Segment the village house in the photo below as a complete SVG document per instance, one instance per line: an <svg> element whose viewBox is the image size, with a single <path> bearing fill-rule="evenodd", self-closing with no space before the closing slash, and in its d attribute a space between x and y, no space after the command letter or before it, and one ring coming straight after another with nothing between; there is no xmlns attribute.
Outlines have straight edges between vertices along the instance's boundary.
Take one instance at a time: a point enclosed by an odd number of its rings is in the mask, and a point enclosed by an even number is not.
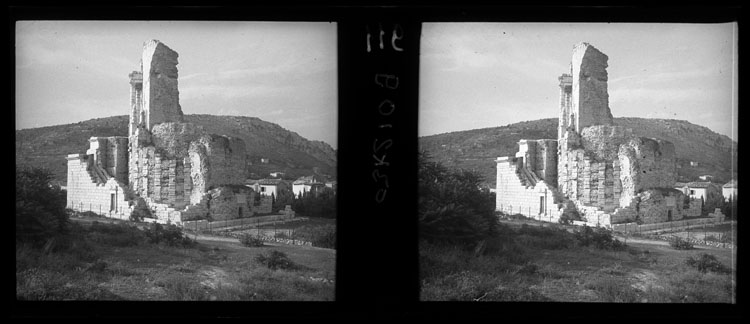
<svg viewBox="0 0 750 324"><path fill-rule="evenodd" d="M737 190L737 181L735 180L731 180L731 181L722 186L722 192L723 196L727 202L730 198L734 201L736 200Z"/></svg>
<svg viewBox="0 0 750 324"><path fill-rule="evenodd" d="M710 182L706 181L699 181L695 182L689 182L684 184L683 190L690 198L697 199L702 199L706 200L713 196L720 195L722 191L719 186Z"/></svg>
<svg viewBox="0 0 750 324"><path fill-rule="evenodd" d="M281 190L285 190L289 188L289 182L281 179L259 179L257 180L247 180L246 185L253 189L256 192L263 196L270 196L279 197L279 193Z"/></svg>
<svg viewBox="0 0 750 324"><path fill-rule="evenodd" d="M320 191L325 185L324 179L323 179L316 175L309 176L300 177L293 182L293 192L295 196L299 196L302 192L316 193Z"/></svg>

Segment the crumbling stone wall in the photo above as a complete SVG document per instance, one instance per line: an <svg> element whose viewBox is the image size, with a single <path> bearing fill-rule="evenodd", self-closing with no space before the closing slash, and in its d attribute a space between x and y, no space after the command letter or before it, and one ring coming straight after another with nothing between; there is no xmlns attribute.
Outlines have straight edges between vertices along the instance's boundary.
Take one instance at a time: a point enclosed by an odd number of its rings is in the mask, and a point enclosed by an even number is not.
<svg viewBox="0 0 750 324"><path fill-rule="evenodd" d="M644 223L656 223L679 220L684 218L683 207L684 194L675 189L667 188L669 189L649 189L638 194L636 200L638 204L636 208L637 214L636 222L638 220Z"/></svg>
<svg viewBox="0 0 750 324"><path fill-rule="evenodd" d="M144 48L142 58L143 88L143 103L142 107L145 114L145 123L146 129L151 130L155 125L166 122L184 122L184 117L179 103L177 59L179 54L157 40L152 40L144 44Z"/></svg>
<svg viewBox="0 0 750 324"><path fill-rule="evenodd" d="M557 187L557 141L551 139L529 140L523 139L519 141L519 150L515 157L522 158L525 168L534 173L537 177L553 187Z"/></svg>
<svg viewBox="0 0 750 324"><path fill-rule="evenodd" d="M165 122L154 126L151 131L152 144L166 156L171 158L178 157L184 157L188 155L190 143L199 139L206 134L203 127L190 123Z"/></svg>
<svg viewBox="0 0 750 324"><path fill-rule="evenodd" d="M93 159L91 163L94 163L98 169L104 171L103 177L105 182L109 177L114 177L116 180L127 184L128 180L128 137L111 136L113 137L91 137L89 141L90 146L86 153L87 155L91 155Z"/></svg>
<svg viewBox="0 0 750 324"><path fill-rule="evenodd" d="M597 49L586 43L579 43L574 48L571 65L572 84L571 107L573 113L575 117L575 131L579 133L585 128L592 125L612 125L613 119L608 103L608 96L607 87L608 75L606 70L607 66L608 57Z"/></svg>
<svg viewBox="0 0 750 324"><path fill-rule="evenodd" d="M269 196L264 195L260 195L258 199L257 204L253 204L251 208L254 213L263 214L267 214L272 212L272 203L273 201L271 197ZM260 193L253 193L257 195Z"/></svg>
<svg viewBox="0 0 750 324"><path fill-rule="evenodd" d="M224 186L207 191L210 196L208 203L210 218L215 221L234 219L254 215L248 203L249 199L252 195L252 190L243 186Z"/></svg>
<svg viewBox="0 0 750 324"><path fill-rule="evenodd" d="M558 139L562 138L566 130L571 129L575 129L575 122L576 118L571 110L572 84L572 76L569 74L564 74L558 78L560 90L560 109L559 114L558 135Z"/></svg>

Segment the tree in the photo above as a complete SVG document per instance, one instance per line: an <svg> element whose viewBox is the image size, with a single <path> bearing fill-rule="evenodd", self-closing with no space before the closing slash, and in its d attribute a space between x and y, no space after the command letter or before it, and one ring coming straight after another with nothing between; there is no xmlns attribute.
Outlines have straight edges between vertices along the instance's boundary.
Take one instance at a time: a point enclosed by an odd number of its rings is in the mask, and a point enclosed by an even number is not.
<svg viewBox="0 0 750 324"><path fill-rule="evenodd" d="M278 190L278 195L273 203L273 210L279 210L284 209L286 205L293 205L295 198L293 192L288 188L283 188Z"/></svg>
<svg viewBox="0 0 750 324"><path fill-rule="evenodd" d="M482 178L477 172L463 170L449 170L439 163L432 161L429 153L423 151L418 154L418 181L419 185L418 212L420 237L426 240L455 243L473 243L493 234L496 228L496 219L494 213L495 205L494 195L487 188L479 189Z"/></svg>
<svg viewBox="0 0 750 324"><path fill-rule="evenodd" d="M24 168L16 170L16 240L38 243L58 234L66 233L68 226L68 216L65 209L66 203L66 192L56 185L51 184L53 176L49 170L38 168Z"/></svg>

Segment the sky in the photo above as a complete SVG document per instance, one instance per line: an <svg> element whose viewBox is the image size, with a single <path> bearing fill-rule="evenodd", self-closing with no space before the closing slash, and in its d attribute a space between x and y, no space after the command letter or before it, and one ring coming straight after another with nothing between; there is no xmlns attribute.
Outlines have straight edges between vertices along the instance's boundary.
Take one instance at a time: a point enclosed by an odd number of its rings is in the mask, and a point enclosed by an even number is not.
<svg viewBox="0 0 750 324"><path fill-rule="evenodd" d="M420 56L419 134L423 136L463 130L502 126L522 121L559 117L559 75L569 72L573 46L586 41L608 56L608 82L609 106L614 117L636 117L686 120L737 140L737 25L733 23L716 24L536 23L424 23L422 29Z"/></svg>
<svg viewBox="0 0 750 324"><path fill-rule="evenodd" d="M15 129L21 129L73 123L90 119L129 114L129 72L139 70L143 43L151 39L157 39L178 53L178 84L180 103L183 113L258 117L263 120L277 124L310 140L321 140L336 148L338 103L336 24L327 22L219 22L169 21L19 21L16 26L16 100Z"/></svg>

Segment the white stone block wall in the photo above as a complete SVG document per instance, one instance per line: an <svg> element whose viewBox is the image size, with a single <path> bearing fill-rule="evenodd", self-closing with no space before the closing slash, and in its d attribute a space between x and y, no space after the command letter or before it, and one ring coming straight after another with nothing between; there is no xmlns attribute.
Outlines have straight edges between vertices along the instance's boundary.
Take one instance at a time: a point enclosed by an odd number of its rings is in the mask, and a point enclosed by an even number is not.
<svg viewBox="0 0 750 324"><path fill-rule="evenodd" d="M114 178L110 178L107 182L98 184L89 169L88 162L89 156L78 154L68 155L68 166L67 207L79 211L90 211L100 214L119 218L128 217L132 211L126 196L125 186L117 182ZM112 198L114 195L114 202Z"/></svg>
<svg viewBox="0 0 750 324"><path fill-rule="evenodd" d="M514 157L498 158L497 166L496 210L508 214L521 214L528 217L545 221L557 222L562 214L562 210L559 208L554 200L555 192L553 188L542 181L538 182L534 187L528 187L523 184L518 174L519 170ZM540 213L540 206L543 202L544 205Z"/></svg>

